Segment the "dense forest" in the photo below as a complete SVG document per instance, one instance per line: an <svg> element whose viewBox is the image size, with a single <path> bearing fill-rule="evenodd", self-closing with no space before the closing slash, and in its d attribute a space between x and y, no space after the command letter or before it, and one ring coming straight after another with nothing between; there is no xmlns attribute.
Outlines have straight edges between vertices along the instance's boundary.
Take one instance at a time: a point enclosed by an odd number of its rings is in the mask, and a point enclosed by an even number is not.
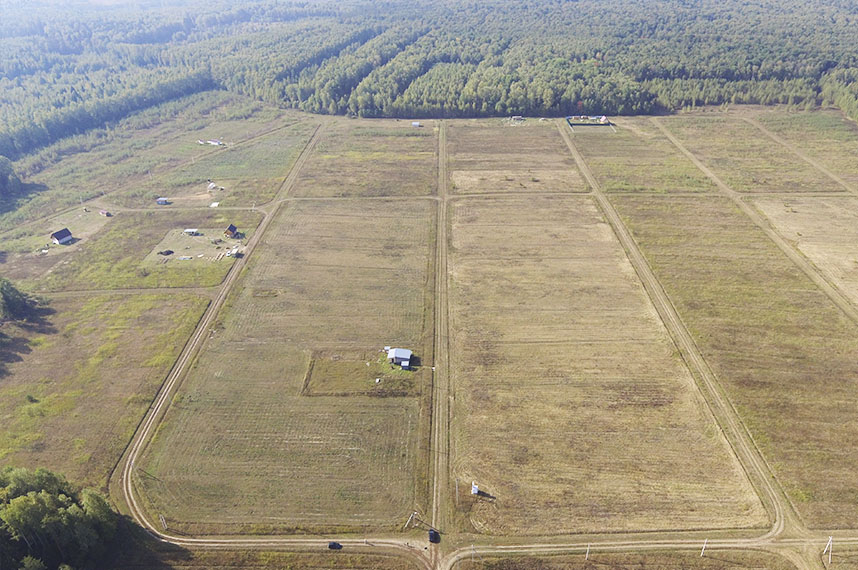
<svg viewBox="0 0 858 570"><path fill-rule="evenodd" d="M853 117L858 116L858 4L850 1L751 0L387 0L281 0L147 2L50 5L38 2L3 3L0 29L0 155L14 159L61 137L111 123L141 109L204 90L226 89L258 99L311 112L371 116L441 117L589 113L626 114L665 112L691 106L731 103L837 104Z"/></svg>
<svg viewBox="0 0 858 570"><path fill-rule="evenodd" d="M61 476L44 469L31 470L8 467L0 471L0 568L20 568L28 570L40 570L60 568L94 568L108 553L117 528L117 516L103 497L94 491L77 489Z"/></svg>

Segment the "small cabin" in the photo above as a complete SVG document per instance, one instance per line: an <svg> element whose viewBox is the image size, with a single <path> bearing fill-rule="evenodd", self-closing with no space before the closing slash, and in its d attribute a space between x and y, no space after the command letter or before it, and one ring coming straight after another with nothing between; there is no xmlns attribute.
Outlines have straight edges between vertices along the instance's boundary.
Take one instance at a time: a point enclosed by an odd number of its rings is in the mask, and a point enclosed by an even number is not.
<svg viewBox="0 0 858 570"><path fill-rule="evenodd" d="M196 228L187 228L183 230L183 233L190 236L194 236L198 235L198 229Z"/></svg>
<svg viewBox="0 0 858 570"><path fill-rule="evenodd" d="M60 230L51 234L50 237L53 243L58 245L70 243L73 239L72 234L68 228L64 228Z"/></svg>
<svg viewBox="0 0 858 570"><path fill-rule="evenodd" d="M229 226L225 229L224 234L225 237L230 238L235 238L238 233L237 228L234 224L229 224Z"/></svg>
<svg viewBox="0 0 858 570"><path fill-rule="evenodd" d="M412 359L412 350L401 348L390 348L387 353L387 360L393 364L401 366L407 370L410 366L410 362Z"/></svg>

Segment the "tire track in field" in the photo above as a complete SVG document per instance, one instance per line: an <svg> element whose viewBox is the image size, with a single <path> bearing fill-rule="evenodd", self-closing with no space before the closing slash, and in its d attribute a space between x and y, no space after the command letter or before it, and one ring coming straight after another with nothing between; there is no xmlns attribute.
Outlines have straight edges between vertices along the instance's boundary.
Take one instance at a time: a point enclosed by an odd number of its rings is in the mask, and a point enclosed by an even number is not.
<svg viewBox="0 0 858 570"><path fill-rule="evenodd" d="M796 146L769 129L757 120L749 117L741 117L742 120L754 127L764 134L773 141L782 146L808 164L820 171L833 181L855 196L858 192L843 179L834 173L817 160L807 155Z"/></svg>
<svg viewBox="0 0 858 570"><path fill-rule="evenodd" d="M774 537L780 534L788 527L799 531L803 528L782 491L774 482L771 470L755 445L746 427L727 398L666 293L619 215L607 198L566 130L558 123L558 128L579 168L593 190L593 195L627 254L629 260L641 280L650 299L684 359L696 379L710 410L751 481L772 518L772 528L762 538Z"/></svg>
<svg viewBox="0 0 858 570"><path fill-rule="evenodd" d="M435 301L435 330L433 388L432 424L430 448L433 452L433 488L431 522L434 528L447 528L446 519L447 509L445 505L449 475L449 454L450 448L449 431L451 407L449 364L449 317L447 257L448 253L447 232L448 189L447 162L446 122L441 121L439 126L438 147L438 204L436 226ZM440 550L439 545L433 543L431 554L433 567L437 566Z"/></svg>

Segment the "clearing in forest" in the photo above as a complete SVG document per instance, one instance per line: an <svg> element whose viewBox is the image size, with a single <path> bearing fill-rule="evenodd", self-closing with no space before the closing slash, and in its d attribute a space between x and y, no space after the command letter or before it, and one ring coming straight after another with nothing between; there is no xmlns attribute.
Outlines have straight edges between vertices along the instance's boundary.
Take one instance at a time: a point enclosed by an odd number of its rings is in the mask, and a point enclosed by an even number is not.
<svg viewBox="0 0 858 570"><path fill-rule="evenodd" d="M503 535L710 527L741 527L765 524L764 511L708 410L614 234L590 197L520 197L455 200L451 213L451 363L455 404L452 414L452 475L465 483L475 480L490 497L472 498L469 484L461 486L458 504L464 518L478 531Z"/></svg>
<svg viewBox="0 0 858 570"><path fill-rule="evenodd" d="M291 201L272 224L194 368L189 373L141 463L136 482L152 513L163 513L172 529L207 533L295 529L391 529L400 527L414 508L425 508L428 414L432 335L431 268L434 227L434 203L424 200ZM422 361L415 372L384 370L378 360L384 345L410 347Z"/></svg>
<svg viewBox="0 0 858 570"><path fill-rule="evenodd" d="M452 192L458 194L482 193L559 192L584 192L588 190L572 158L568 153L553 120L528 119L525 123L518 124L498 119L449 122L447 136L450 158L449 171Z"/></svg>

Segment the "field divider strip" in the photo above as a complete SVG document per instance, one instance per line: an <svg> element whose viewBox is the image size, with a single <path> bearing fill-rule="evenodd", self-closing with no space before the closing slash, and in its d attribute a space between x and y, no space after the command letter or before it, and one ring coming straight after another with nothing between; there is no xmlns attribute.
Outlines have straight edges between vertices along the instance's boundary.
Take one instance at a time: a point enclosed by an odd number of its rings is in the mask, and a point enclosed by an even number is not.
<svg viewBox="0 0 858 570"><path fill-rule="evenodd" d="M135 496L133 477L136 461L147 446L151 436L169 407L172 395L184 379L186 369L203 347L208 337L209 328L216 318L256 246L262 239L268 227L276 216L280 203L277 203L269 214L265 216L247 246L245 255L237 260L230 269L220 288L219 293L209 305L161 387L146 415L141 421L124 454L121 475L122 494L134 520L156 538L172 542L178 537L172 537L161 532L146 518L146 514ZM280 196L289 192L297 179L298 173L315 147L321 135L322 126L318 125L296 162L279 187L276 196Z"/></svg>
<svg viewBox="0 0 858 570"><path fill-rule="evenodd" d="M847 191L853 194L858 194L856 190L844 180L838 176L818 161L808 156L797 147L777 134L772 131L755 119L748 117L741 117L741 119L761 132L773 141L782 146L811 166L815 168L824 174Z"/></svg>
<svg viewBox="0 0 858 570"><path fill-rule="evenodd" d="M593 195L625 251L653 305L690 370L713 417L750 480L773 519L771 529L761 538L778 536L785 529L788 515L791 527L804 528L793 516L794 512L790 503L785 503L785 496L780 486L774 481L772 472L731 403L722 390L718 381L628 229L605 194L566 130L558 123L558 129L581 171L593 189Z"/></svg>
<svg viewBox="0 0 858 570"><path fill-rule="evenodd" d="M438 146L438 209L436 221L435 306L435 328L433 388L432 447L434 451L433 489L431 522L435 528L446 528L447 521L445 504L449 479L449 460L450 446L449 429L452 404L450 390L449 357L449 316L447 258L448 253L447 222L448 197L446 123L442 120L439 125ZM433 544L432 556L435 561L439 555L439 548Z"/></svg>

